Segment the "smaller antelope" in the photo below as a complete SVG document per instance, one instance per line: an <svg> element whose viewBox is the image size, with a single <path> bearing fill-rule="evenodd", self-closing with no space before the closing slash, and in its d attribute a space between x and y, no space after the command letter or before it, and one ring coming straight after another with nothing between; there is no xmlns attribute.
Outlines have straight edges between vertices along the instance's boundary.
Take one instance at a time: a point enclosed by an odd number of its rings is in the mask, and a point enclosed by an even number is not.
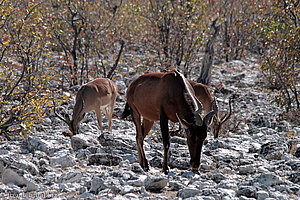
<svg viewBox="0 0 300 200"><path fill-rule="evenodd" d="M188 79L189 82L192 86L194 90L195 94L195 95L200 102L201 102L203 106L203 110L207 113L208 113L212 110L214 110L216 113L214 117L213 116L213 121L211 125L212 127L214 138L218 138L219 134L219 132L221 129L223 124L230 118L232 110L231 108L231 104L232 100L230 98L229 101L229 112L226 116L225 114L220 120L219 115L218 108L216 102L205 85L196 82Z"/></svg>
<svg viewBox="0 0 300 200"><path fill-rule="evenodd" d="M82 86L79 90L76 96L76 102L74 107L71 121L68 114L64 112L64 117L58 115L54 108L54 112L58 118L62 120L68 124L71 132L70 136L74 135L78 133L78 125L80 121L84 118L85 113L89 112L94 110L96 112L98 124L100 129L101 133L103 133L102 122L101 109L109 121L109 131L112 131L112 116L115 103L117 97L118 89L115 83L111 80L107 78L100 78L92 81Z"/></svg>

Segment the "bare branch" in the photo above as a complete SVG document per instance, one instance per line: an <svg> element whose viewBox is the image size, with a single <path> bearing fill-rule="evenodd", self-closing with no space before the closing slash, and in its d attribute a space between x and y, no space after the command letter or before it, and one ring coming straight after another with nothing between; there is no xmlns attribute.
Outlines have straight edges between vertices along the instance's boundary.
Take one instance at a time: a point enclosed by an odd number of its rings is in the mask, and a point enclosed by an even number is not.
<svg viewBox="0 0 300 200"><path fill-rule="evenodd" d="M108 73L107 78L110 78L111 79L114 72L118 65L123 49L125 44L124 40L121 39L120 42L121 46L116 60L112 68Z"/></svg>

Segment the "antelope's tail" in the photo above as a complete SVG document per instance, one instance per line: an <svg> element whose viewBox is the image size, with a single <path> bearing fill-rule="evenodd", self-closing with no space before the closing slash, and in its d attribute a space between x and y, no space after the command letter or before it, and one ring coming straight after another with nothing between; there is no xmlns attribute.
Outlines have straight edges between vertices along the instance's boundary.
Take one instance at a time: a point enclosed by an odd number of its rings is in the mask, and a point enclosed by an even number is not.
<svg viewBox="0 0 300 200"><path fill-rule="evenodd" d="M132 114L131 113L130 107L127 101L125 107L125 108L121 116L121 119L125 119Z"/></svg>

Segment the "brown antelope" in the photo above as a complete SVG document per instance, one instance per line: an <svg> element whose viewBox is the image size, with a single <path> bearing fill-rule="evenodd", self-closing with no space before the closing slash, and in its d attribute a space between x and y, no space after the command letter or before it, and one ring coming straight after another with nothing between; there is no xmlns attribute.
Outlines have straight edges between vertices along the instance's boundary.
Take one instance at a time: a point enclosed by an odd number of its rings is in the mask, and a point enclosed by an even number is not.
<svg viewBox="0 0 300 200"><path fill-rule="evenodd" d="M101 132L103 132L101 110L103 111L109 122L109 131L112 131L112 116L115 103L117 97L118 89L116 85L112 80L105 78L100 78L92 81L82 86L79 90L76 96L76 102L74 107L71 121L68 114L64 112L64 117L58 115L54 109L55 115L68 124L71 132L70 136L74 135L78 133L78 125L80 121L84 118L85 113L89 112L94 110L96 112L98 124Z"/></svg>
<svg viewBox="0 0 300 200"><path fill-rule="evenodd" d="M149 167L144 150L143 145L144 138L145 138L153 125L154 121L160 120L160 124L162 135L164 150L163 171L166 175L168 172L168 151L170 144L169 140L168 121L179 122L187 129L187 142L191 158L190 163L193 171L198 171L200 160L202 146L207 134L207 128L211 120L215 113L214 111L209 112L203 119L199 113L202 111L202 106L198 99L196 98L192 87L184 76L176 71L175 72L163 73L151 73L143 75L131 83L127 90L127 104L124 113L131 111L131 114L136 127L136 139L139 161L142 168L147 171ZM141 115L143 118L143 122L141 126Z"/></svg>
<svg viewBox="0 0 300 200"><path fill-rule="evenodd" d="M206 86L200 83L187 79L188 81L194 89L195 95L202 104L203 106L203 110L207 113L208 113L212 110L216 111L215 112L215 116L213 118L212 124L211 124L214 137L214 138L218 138L220 130L221 130L223 124L230 118L231 114L231 100L229 100L229 113L220 118L217 105L214 99ZM128 105L127 103L122 117L123 118L125 118L130 115L130 110L128 109ZM176 131L174 132L179 132L180 130L180 129ZM163 76L163 73L160 73L161 76Z"/></svg>
<svg viewBox="0 0 300 200"><path fill-rule="evenodd" d="M229 99L229 112L226 116L225 114L220 120L219 116L218 109L217 105L209 91L207 87L204 85L191 80L188 80L189 82L192 86L194 90L195 94L195 95L202 104L203 106L203 110L207 113L208 113L212 110L216 111L215 112L215 116L213 118L212 127L214 138L218 138L219 132L221 129L223 124L230 118L231 114L231 99ZM211 106L212 104L212 108Z"/></svg>

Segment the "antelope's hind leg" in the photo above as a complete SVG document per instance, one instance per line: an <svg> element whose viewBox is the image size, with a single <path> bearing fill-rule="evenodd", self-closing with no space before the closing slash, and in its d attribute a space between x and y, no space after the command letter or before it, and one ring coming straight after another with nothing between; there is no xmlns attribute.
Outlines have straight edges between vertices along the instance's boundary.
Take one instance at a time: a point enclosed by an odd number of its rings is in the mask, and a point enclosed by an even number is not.
<svg viewBox="0 0 300 200"><path fill-rule="evenodd" d="M163 169L163 172L166 174L168 174L169 170L168 165L168 153L170 145L169 136L168 123L168 119L163 109L161 109L160 120L160 124L162 136L164 149Z"/></svg>
<svg viewBox="0 0 300 200"><path fill-rule="evenodd" d="M102 122L101 110L100 109L96 109L95 111L97 116L98 125L101 133L103 133Z"/></svg>
<svg viewBox="0 0 300 200"><path fill-rule="evenodd" d="M139 161L140 166L145 170L143 171L148 171L149 169L148 161L147 161L145 153L143 146L144 138L144 136L141 124L141 117L139 113L134 109L131 109L133 121L134 121L136 128L136 141L138 153Z"/></svg>
<svg viewBox="0 0 300 200"><path fill-rule="evenodd" d="M113 103L108 107L107 108L108 112L107 110L107 117L109 121L109 131L112 132L112 120L113 116L112 118L113 114L114 106L115 103Z"/></svg>

